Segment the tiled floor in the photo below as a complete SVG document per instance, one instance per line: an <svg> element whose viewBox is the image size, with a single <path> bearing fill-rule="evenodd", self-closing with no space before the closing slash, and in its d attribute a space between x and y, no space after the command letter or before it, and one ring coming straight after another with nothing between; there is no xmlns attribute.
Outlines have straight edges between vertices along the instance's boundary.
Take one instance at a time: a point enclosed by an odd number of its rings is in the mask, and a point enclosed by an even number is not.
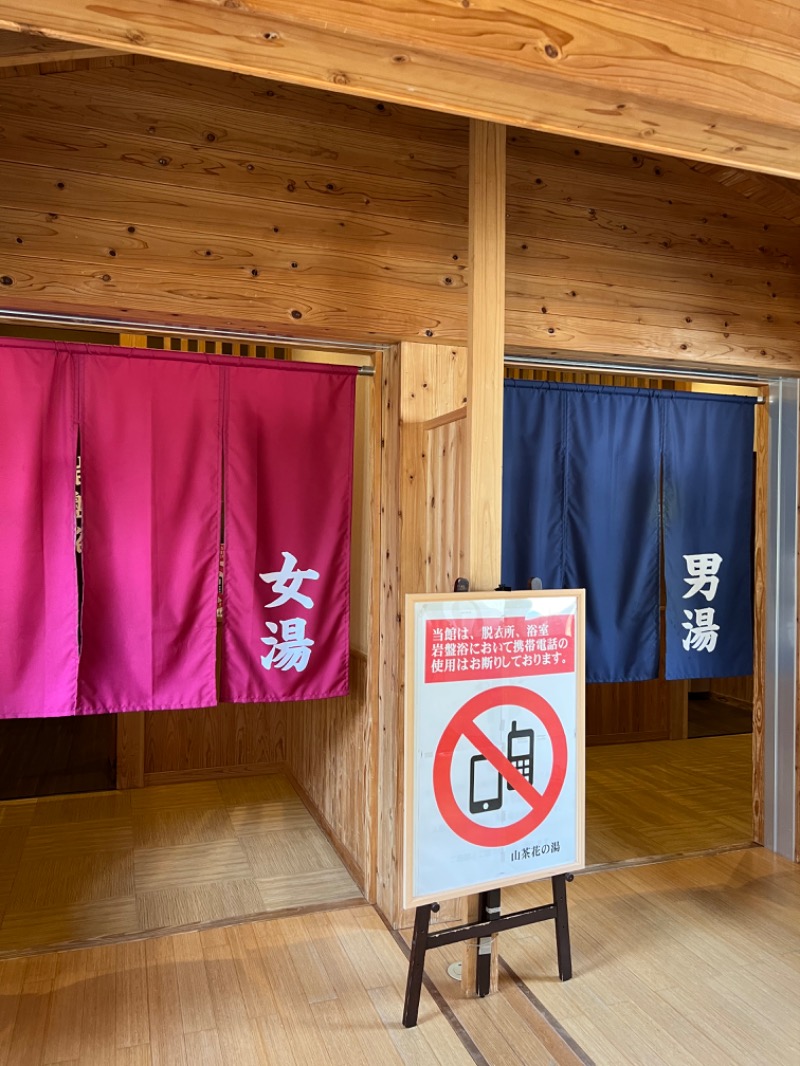
<svg viewBox="0 0 800 1066"><path fill-rule="evenodd" d="M285 776L268 776L161 786L129 791L0 803L0 952L157 930L278 911L299 906L361 899L361 893Z"/></svg>
<svg viewBox="0 0 800 1066"><path fill-rule="evenodd" d="M101 793L0 803L0 953L222 921L298 907L360 899L360 892L285 776L267 776L160 786L120 793ZM587 756L587 862L599 864L640 857L692 852L751 841L750 736L735 736L588 749Z"/></svg>
<svg viewBox="0 0 800 1066"><path fill-rule="evenodd" d="M631 859L698 852L752 842L752 738L750 734L685 740L589 747L586 754L586 826L587 864L594 865Z"/></svg>

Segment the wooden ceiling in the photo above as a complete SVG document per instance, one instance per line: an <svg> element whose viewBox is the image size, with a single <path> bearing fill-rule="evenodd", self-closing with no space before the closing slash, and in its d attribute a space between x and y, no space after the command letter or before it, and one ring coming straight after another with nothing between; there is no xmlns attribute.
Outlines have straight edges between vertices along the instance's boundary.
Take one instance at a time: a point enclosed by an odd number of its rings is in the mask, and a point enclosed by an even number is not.
<svg viewBox="0 0 800 1066"><path fill-rule="evenodd" d="M800 0L656 0L403 0L225 0L136 0L98 5L92 0L0 0L0 26L86 43L102 48L137 52L454 113L593 140L792 177L800 177L800 56L795 45L800 33Z"/></svg>
<svg viewBox="0 0 800 1066"><path fill-rule="evenodd" d="M0 32L0 70L16 72L28 67L38 67L45 63L71 62L79 60L117 55L117 51L88 45L5 30Z"/></svg>

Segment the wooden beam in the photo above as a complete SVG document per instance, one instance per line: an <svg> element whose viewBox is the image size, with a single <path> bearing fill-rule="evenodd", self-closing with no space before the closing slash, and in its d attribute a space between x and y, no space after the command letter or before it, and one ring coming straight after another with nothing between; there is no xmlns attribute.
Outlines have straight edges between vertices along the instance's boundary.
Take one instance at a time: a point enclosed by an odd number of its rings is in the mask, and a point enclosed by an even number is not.
<svg viewBox="0 0 800 1066"><path fill-rule="evenodd" d="M503 403L505 299L506 131L504 126L473 120L470 125L469 248L468 368L466 438L466 573L473 591L493 590L500 581L501 543ZM467 996L475 995L478 941L466 942L462 959L462 988ZM467 920L474 921L480 917L477 896L467 900ZM491 968L491 990L497 989L497 951L493 944Z"/></svg>
<svg viewBox="0 0 800 1066"><path fill-rule="evenodd" d="M469 235L470 269L468 318L467 447L467 573L473 590L494 590L500 579L503 368L505 317L505 167L506 131L503 126L473 120L470 138L470 222Z"/></svg>
<svg viewBox="0 0 800 1066"><path fill-rule="evenodd" d="M700 162L689 164L694 172L707 176L738 196L742 197L763 212L769 215L789 222L793 225L800 223L800 185L794 180L773 175L756 174L731 167L726 167Z"/></svg>
<svg viewBox="0 0 800 1066"><path fill-rule="evenodd" d="M72 61L80 59L96 58L119 54L117 49L100 48L95 46L0 29L0 68L19 67L55 62Z"/></svg>
<svg viewBox="0 0 800 1066"><path fill-rule="evenodd" d="M790 176L800 176L797 134L800 129L800 57L791 44L800 23L800 0L758 0L759 21L741 17L739 0L715 0L701 9L684 2L674 9L658 0L638 0L633 7L622 0L548 0L482 0L481 4L446 0L373 0L294 0L290 6L264 0L222 5L216 0L133 0L125 5L96 5L93 0L0 0L0 26L241 72L568 135Z"/></svg>

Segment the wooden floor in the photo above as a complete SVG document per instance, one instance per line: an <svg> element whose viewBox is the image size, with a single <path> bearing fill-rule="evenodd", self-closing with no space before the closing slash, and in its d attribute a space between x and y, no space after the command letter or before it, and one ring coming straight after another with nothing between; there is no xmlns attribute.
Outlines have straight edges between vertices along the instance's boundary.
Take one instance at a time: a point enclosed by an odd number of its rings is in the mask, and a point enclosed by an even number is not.
<svg viewBox="0 0 800 1066"><path fill-rule="evenodd" d="M419 1028L407 1032L399 1026L406 959L371 906L275 920L114 945L0 961L0 1066L206 1066L341 1066L400 1066L404 1063L437 1066L472 1066L474 1060L459 1036L427 993L423 995Z"/></svg>
<svg viewBox="0 0 800 1066"><path fill-rule="evenodd" d="M541 925L503 935L501 946L507 983L513 973L598 1066L776 1066L800 1063L800 867L757 848L718 855L580 875L570 887L570 912L575 978L562 986L554 975L552 932ZM505 892L504 906L514 909L544 901L547 887L541 884Z"/></svg>
<svg viewBox="0 0 800 1066"><path fill-rule="evenodd" d="M429 959L430 991L423 991L418 1029L407 1031L400 1026L406 962L400 946L371 907L366 906L0 961L0 1066L274 1066L375 1066L691 1066L776 1066L800 1061L800 868L757 849L579 875L569 890L575 977L565 985L557 981L553 931L545 924L503 934L500 944L500 993L483 1000L467 1000L445 969L459 949L434 951ZM507 891L503 906L510 909L543 901L546 883Z"/></svg>
<svg viewBox="0 0 800 1066"><path fill-rule="evenodd" d="M348 872L285 776L275 775L152 787L138 790L0 803L0 953L228 920L299 907L363 899Z"/></svg>
<svg viewBox="0 0 800 1066"><path fill-rule="evenodd" d="M752 738L750 734L685 740L589 747L586 753L586 828L588 864L606 864L634 858L691 853L752 842Z"/></svg>
<svg viewBox="0 0 800 1066"><path fill-rule="evenodd" d="M269 913L292 907L361 899L350 876L285 776L267 776L152 787L146 789L0 803L0 953L166 930ZM587 753L587 863L604 864L639 857L686 853L750 842L750 737L739 736L590 748Z"/></svg>

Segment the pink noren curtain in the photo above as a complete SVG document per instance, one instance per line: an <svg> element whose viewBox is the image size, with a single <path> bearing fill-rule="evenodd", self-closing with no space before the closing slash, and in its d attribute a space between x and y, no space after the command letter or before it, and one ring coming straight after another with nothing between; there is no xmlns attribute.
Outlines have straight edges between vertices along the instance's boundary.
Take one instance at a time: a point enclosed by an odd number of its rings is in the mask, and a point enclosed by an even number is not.
<svg viewBox="0 0 800 1066"><path fill-rule="evenodd" d="M2 340L0 344L0 498L4 507L0 527L0 718L55 717L75 714L78 643L77 575L75 553L75 507L76 439L73 372L70 359L49 342Z"/></svg>
<svg viewBox="0 0 800 1066"><path fill-rule="evenodd" d="M223 629L222 699L237 702L319 699L346 694L348 687L349 641L349 583L355 369L305 364L282 365L258 364L227 373L228 403L225 433L225 573Z"/></svg>
<svg viewBox="0 0 800 1066"><path fill-rule="evenodd" d="M215 677L216 613L220 511L220 367L203 362L142 355L134 351L87 351L81 356L82 388L81 437L84 520L84 592L78 714L207 706L217 704Z"/></svg>

